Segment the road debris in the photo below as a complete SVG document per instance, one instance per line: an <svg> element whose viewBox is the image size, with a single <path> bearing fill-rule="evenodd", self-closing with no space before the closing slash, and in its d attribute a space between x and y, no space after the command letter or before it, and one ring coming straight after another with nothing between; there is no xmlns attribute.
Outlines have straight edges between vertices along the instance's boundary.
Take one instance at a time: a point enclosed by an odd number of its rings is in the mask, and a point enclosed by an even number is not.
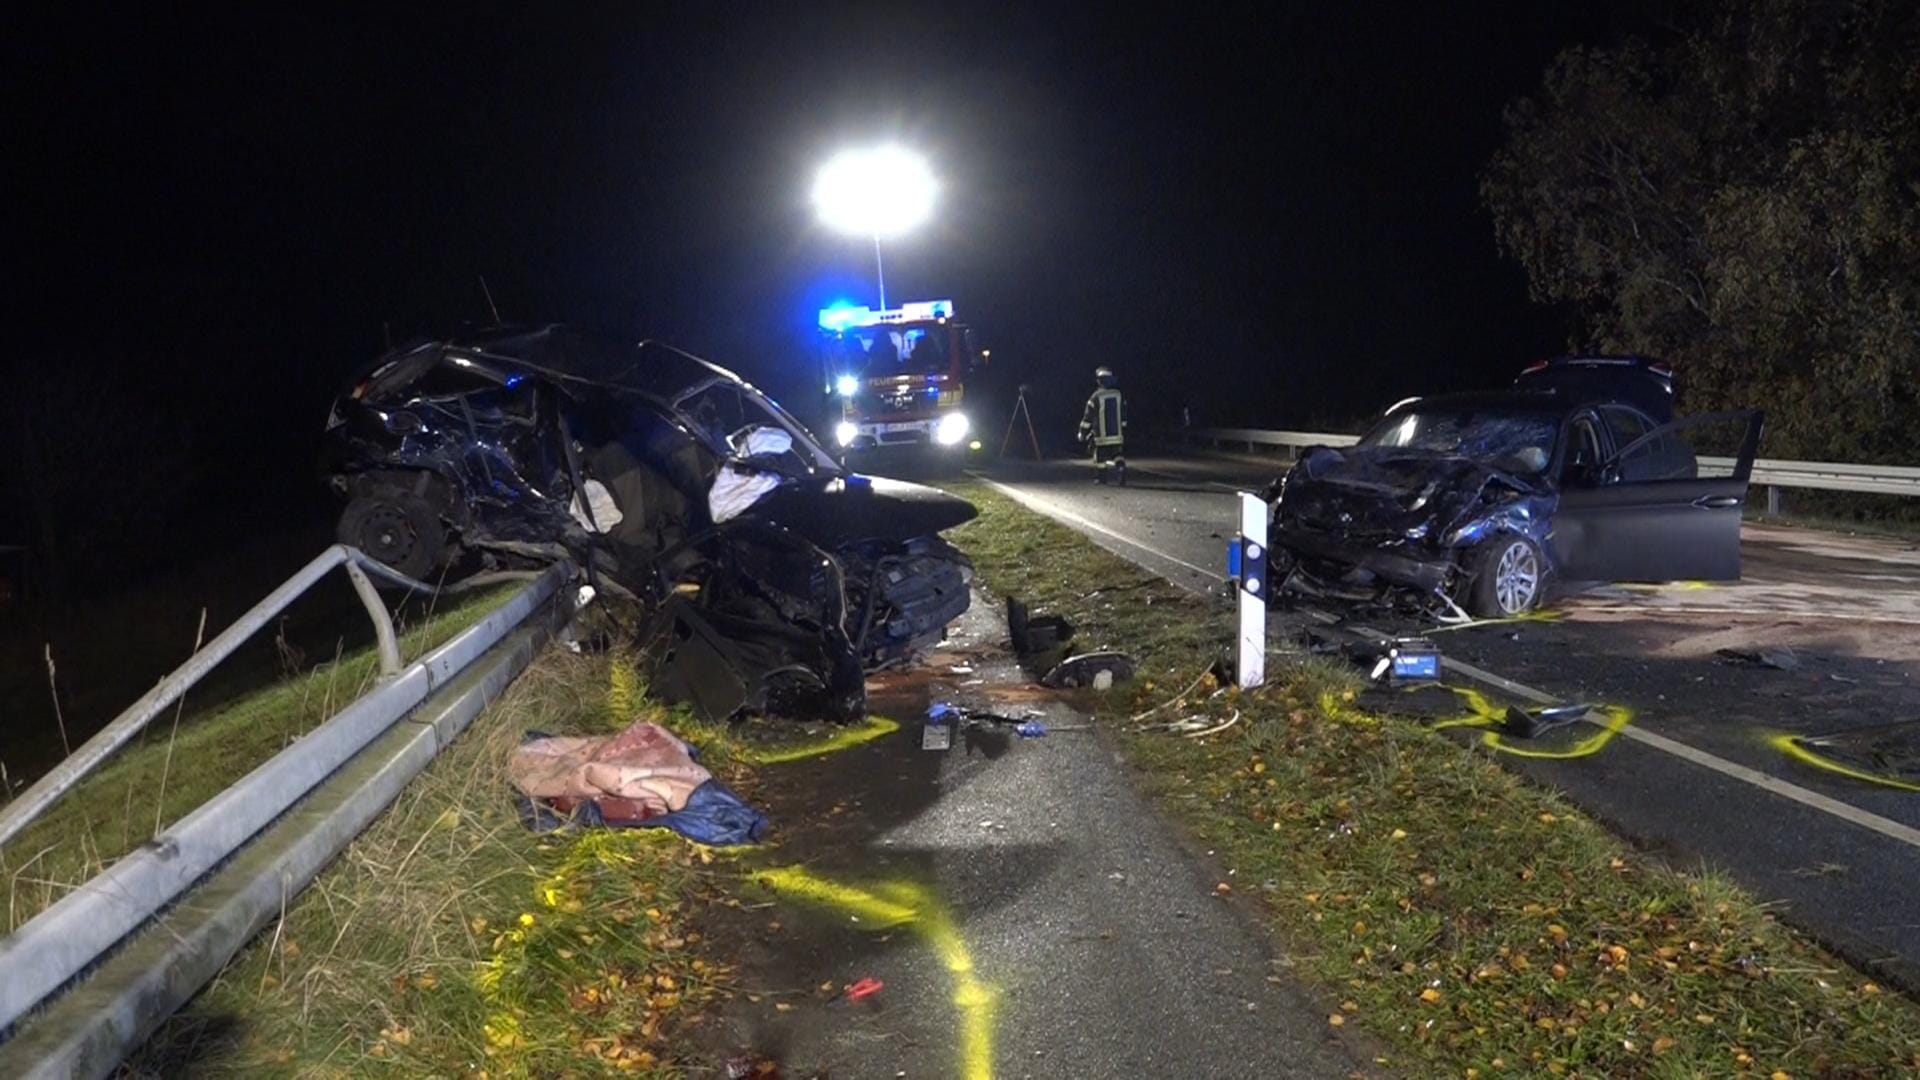
<svg viewBox="0 0 1920 1080"><path fill-rule="evenodd" d="M1585 704L1576 704L1529 711L1516 706L1509 706L1506 710L1500 729L1502 733L1514 737L1532 739L1546 732L1581 720L1593 712L1593 707Z"/></svg>
<svg viewBox="0 0 1920 1080"><path fill-rule="evenodd" d="M1717 649L1715 655L1730 663L1748 666L1764 667L1786 671L1796 671L1801 665L1801 660L1790 646L1785 644L1774 644L1751 650L1725 648Z"/></svg>
<svg viewBox="0 0 1920 1080"><path fill-rule="evenodd" d="M1056 689L1080 688L1109 689L1114 683L1132 680L1137 664L1131 655L1116 651L1101 651L1071 657L1059 663L1041 678L1042 685Z"/></svg>
<svg viewBox="0 0 1920 1080"><path fill-rule="evenodd" d="M1016 653L1023 658L1066 648L1075 635L1075 629L1065 618L1055 615L1031 615L1026 603L1011 595L1007 599L1007 618L1010 640Z"/></svg>
<svg viewBox="0 0 1920 1080"><path fill-rule="evenodd" d="M1770 741L1774 746L1801 762L1836 774L1898 790L1920 792L1920 719L1869 726L1818 736L1775 735Z"/></svg>
<svg viewBox="0 0 1920 1080"><path fill-rule="evenodd" d="M1438 683L1441 677L1442 658L1439 648L1424 637L1402 638L1355 642L1347 646L1345 651L1352 662L1367 670L1369 680L1397 687Z"/></svg>
<svg viewBox="0 0 1920 1080"><path fill-rule="evenodd" d="M835 1000L834 1004L849 1004L877 995L884 987L884 981L871 977L864 977L844 988L844 992Z"/></svg>
<svg viewBox="0 0 1920 1080"><path fill-rule="evenodd" d="M691 748L661 726L645 721L634 723L615 737L556 737L533 731L509 758L508 770L523 825L541 833L573 825L584 827L666 827L696 842L717 846L755 842L764 832L768 822L694 760Z"/></svg>

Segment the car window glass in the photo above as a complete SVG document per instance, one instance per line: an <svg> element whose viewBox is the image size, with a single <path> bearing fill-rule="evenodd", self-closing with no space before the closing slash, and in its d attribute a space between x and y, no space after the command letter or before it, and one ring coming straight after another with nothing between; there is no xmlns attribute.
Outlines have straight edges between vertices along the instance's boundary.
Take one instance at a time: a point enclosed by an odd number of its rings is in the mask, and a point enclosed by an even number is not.
<svg viewBox="0 0 1920 1080"><path fill-rule="evenodd" d="M1571 425L1568 442L1568 454L1563 467L1562 482L1570 484L1584 484L1592 482L1592 470L1598 466L1601 460L1601 452L1598 436L1591 418L1583 415L1575 419Z"/></svg>
<svg viewBox="0 0 1920 1080"><path fill-rule="evenodd" d="M1622 476L1650 480L1690 479L1700 476L1726 476L1734 472L1734 459L1741 455L1753 433L1750 426L1758 421L1746 413L1696 415L1656 430L1621 452L1619 466Z"/></svg>
<svg viewBox="0 0 1920 1080"><path fill-rule="evenodd" d="M1614 438L1614 446L1623 448L1647 433L1652 427L1649 421L1635 410L1621 406L1607 406L1600 410Z"/></svg>
<svg viewBox="0 0 1920 1080"><path fill-rule="evenodd" d="M520 424L531 424L536 418L536 395L535 384L527 380L519 380L508 386L490 385L487 392L473 394L468 403L476 415L482 415Z"/></svg>
<svg viewBox="0 0 1920 1080"><path fill-rule="evenodd" d="M443 361L424 372L408 389L409 397L441 397L472 393L478 391L499 388L499 383L482 375L470 368L455 365L450 361Z"/></svg>
<svg viewBox="0 0 1920 1080"><path fill-rule="evenodd" d="M734 384L721 382L708 385L697 392L682 399L677 403L678 410L700 431L707 435L718 445L725 446L733 433L740 430L747 422L740 393Z"/></svg>
<svg viewBox="0 0 1920 1080"><path fill-rule="evenodd" d="M1544 466L1558 428L1558 419L1552 413L1446 406L1425 409L1417 407L1392 412L1361 440L1361 445L1437 452L1485 461L1513 472L1530 473Z"/></svg>

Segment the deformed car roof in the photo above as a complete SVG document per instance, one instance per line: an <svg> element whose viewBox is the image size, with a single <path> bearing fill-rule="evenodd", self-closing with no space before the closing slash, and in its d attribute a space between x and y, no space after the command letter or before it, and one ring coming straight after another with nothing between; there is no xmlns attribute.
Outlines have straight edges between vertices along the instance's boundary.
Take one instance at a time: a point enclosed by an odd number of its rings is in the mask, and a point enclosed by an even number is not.
<svg viewBox="0 0 1920 1080"><path fill-rule="evenodd" d="M1473 408L1498 411L1516 411L1531 410L1549 412L1570 413L1584 405L1583 401L1543 392L1509 391L1487 391L1444 394L1404 399L1390 407L1382 414L1383 418L1408 408L1441 407L1451 409Z"/></svg>
<svg viewBox="0 0 1920 1080"><path fill-rule="evenodd" d="M566 324L549 324L538 326L501 326L450 336L439 341L444 350L485 360L495 367L544 375L562 385L577 383L636 390L670 400L695 383L719 376L740 382L736 374L674 348L653 341L629 342Z"/></svg>

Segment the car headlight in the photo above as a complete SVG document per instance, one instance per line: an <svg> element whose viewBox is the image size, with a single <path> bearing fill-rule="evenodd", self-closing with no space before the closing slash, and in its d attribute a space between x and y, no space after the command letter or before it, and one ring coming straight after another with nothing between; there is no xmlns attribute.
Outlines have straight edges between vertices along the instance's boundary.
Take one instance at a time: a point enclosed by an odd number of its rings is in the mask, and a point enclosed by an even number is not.
<svg viewBox="0 0 1920 1080"><path fill-rule="evenodd" d="M858 434L858 426L850 421L842 421L835 427L835 434L840 446L845 447L851 444Z"/></svg>
<svg viewBox="0 0 1920 1080"><path fill-rule="evenodd" d="M966 437L970 429L970 422L964 413L951 412L940 418L935 431L935 441L941 445L951 446L959 443Z"/></svg>
<svg viewBox="0 0 1920 1080"><path fill-rule="evenodd" d="M860 389L860 380L852 375L842 375L837 378L835 385L838 394L843 397L854 397Z"/></svg>

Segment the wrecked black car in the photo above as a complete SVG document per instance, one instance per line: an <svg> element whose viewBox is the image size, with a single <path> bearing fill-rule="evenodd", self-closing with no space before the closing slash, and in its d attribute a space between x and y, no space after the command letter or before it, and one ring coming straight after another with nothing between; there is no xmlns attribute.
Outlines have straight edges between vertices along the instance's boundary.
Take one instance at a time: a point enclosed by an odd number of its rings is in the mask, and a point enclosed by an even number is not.
<svg viewBox="0 0 1920 1080"><path fill-rule="evenodd" d="M1738 579L1740 515L1763 420L1758 411L1706 414L1663 425L1627 395L1601 396L1608 383L1580 369L1581 378L1558 386L1524 377L1520 385L1540 388L1411 399L1395 405L1353 447L1311 447L1267 493L1273 509L1270 545L1284 564L1273 572L1285 589L1316 596L1375 603L1448 621L1518 615L1542 605L1554 583Z"/></svg>
<svg viewBox="0 0 1920 1080"><path fill-rule="evenodd" d="M969 604L970 564L937 534L976 515L971 504L933 488L847 473L802 424L735 374L661 342L619 343L564 326L494 329L395 349L365 369L333 404L323 440L322 476L344 503L338 538L415 578L455 577L572 559L586 568L596 587L640 601L656 689L714 719L768 711L849 719L864 711L864 674L903 661L937 641Z"/></svg>

